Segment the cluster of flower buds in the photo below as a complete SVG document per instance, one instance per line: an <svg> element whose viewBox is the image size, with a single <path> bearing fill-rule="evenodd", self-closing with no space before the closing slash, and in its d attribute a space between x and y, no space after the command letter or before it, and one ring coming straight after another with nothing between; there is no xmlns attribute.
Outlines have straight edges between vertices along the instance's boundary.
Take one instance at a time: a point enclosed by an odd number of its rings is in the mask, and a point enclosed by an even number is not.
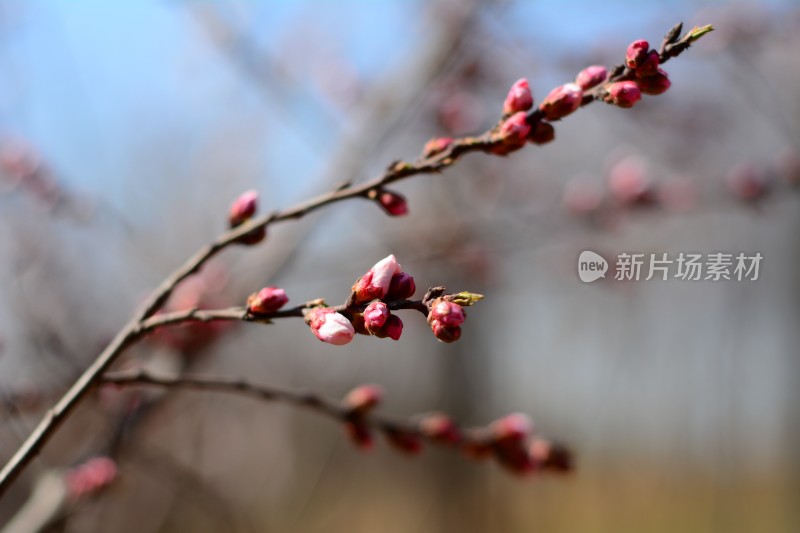
<svg viewBox="0 0 800 533"><path fill-rule="evenodd" d="M517 413L498 419L487 427L470 430L461 430L449 416L441 413L430 413L419 416L408 424L385 423L377 419L369 420L373 410L383 400L383 391L380 386L368 384L356 387L347 394L342 403L344 408L342 417L347 438L360 450L370 450L374 445L373 429L382 432L389 445L404 454L415 455L422 451L424 442L460 450L469 457L479 459L494 457L503 467L516 474L526 474L541 470L567 471L571 469L571 456L566 448L535 436L532 423L527 416Z"/></svg>
<svg viewBox="0 0 800 533"><path fill-rule="evenodd" d="M485 431L486 437L466 443L464 450L468 456L478 459L493 457L502 466L513 473L523 475L542 470L550 470L565 472L572 469L572 458L570 452L562 446L535 436L533 424L525 414L514 413L494 421Z"/></svg>
<svg viewBox="0 0 800 533"><path fill-rule="evenodd" d="M65 475L65 482L68 496L71 501L75 501L85 496L93 494L107 486L115 480L117 476L117 466L114 460L107 457L102 456L92 458L81 464L69 470Z"/></svg>
<svg viewBox="0 0 800 533"><path fill-rule="evenodd" d="M364 450L370 450L374 444L373 434L365 417L383 400L383 390L379 385L367 384L355 387L344 397L343 404L347 410L344 427L348 437L357 448Z"/></svg>
<svg viewBox="0 0 800 533"><path fill-rule="evenodd" d="M666 72L660 68L660 54L651 48L647 40L637 40L630 44L626 52L625 64L630 73L625 79L611 83L604 87L605 91L603 99L607 102L623 108L630 108L641 99L642 94L655 95L663 94L670 87L671 83Z"/></svg>
<svg viewBox="0 0 800 533"><path fill-rule="evenodd" d="M390 255L377 263L355 282L352 288L352 300L354 304L367 304L363 311L353 313L353 320L357 332L383 338L399 339L403 329L403 321L397 316L392 314L386 302L405 300L411 297L417 289L413 277L403 271L394 255Z"/></svg>
<svg viewBox="0 0 800 533"><path fill-rule="evenodd" d="M403 321L391 311L399 309L413 309L425 313L436 338L444 342L453 342L461 336L461 325L465 318L463 307L473 305L482 299L483 295L467 292L445 295L443 287L430 289L421 301L410 301L416 290L414 278L404 271L394 255L390 255L377 263L356 281L352 287L350 297L345 305L334 308L316 302L304 310L305 320L317 338L324 342L336 345L348 344L356 334L399 340L403 330ZM248 313L256 317L274 313L288 300L282 290L268 287L248 298Z"/></svg>
<svg viewBox="0 0 800 533"><path fill-rule="evenodd" d="M242 193L232 204L229 213L229 224L230 228L235 228L247 222L256 214L258 206L258 193L253 190ZM249 232L241 237L238 242L248 245L253 245L262 241L266 236L266 227L260 227Z"/></svg>

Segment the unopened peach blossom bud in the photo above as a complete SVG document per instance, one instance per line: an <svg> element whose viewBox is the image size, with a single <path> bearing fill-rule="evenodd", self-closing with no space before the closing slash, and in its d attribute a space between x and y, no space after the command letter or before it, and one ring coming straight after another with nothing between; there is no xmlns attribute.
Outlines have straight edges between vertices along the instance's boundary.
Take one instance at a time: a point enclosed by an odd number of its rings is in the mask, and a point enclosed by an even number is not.
<svg viewBox="0 0 800 533"><path fill-rule="evenodd" d="M429 439L437 443L451 445L461 441L461 435L457 426L451 418L441 413L432 413L424 416L419 420L419 426L421 433Z"/></svg>
<svg viewBox="0 0 800 533"><path fill-rule="evenodd" d="M315 308L308 312L306 316L306 321L317 338L324 342L335 345L344 345L349 343L355 334L355 329L348 319L343 315L330 308Z"/></svg>
<svg viewBox="0 0 800 533"><path fill-rule="evenodd" d="M527 114L521 111L516 113L504 121L499 130L498 135L502 141L504 146L513 149L521 148L525 144L527 137L530 132L531 128L527 121Z"/></svg>
<svg viewBox="0 0 800 533"><path fill-rule="evenodd" d="M550 123L543 121L539 121L532 129L529 135L529 139L532 143L540 145L548 143L554 140L555 134L554 127Z"/></svg>
<svg viewBox="0 0 800 533"><path fill-rule="evenodd" d="M656 73L647 77L636 80L636 83L642 93L650 95L660 95L667 91L671 85L671 83L666 72L660 69L658 69Z"/></svg>
<svg viewBox="0 0 800 533"><path fill-rule="evenodd" d="M584 91L593 88L606 80L608 72L605 66L599 65L593 65L586 68L579 72L574 82Z"/></svg>
<svg viewBox="0 0 800 533"><path fill-rule="evenodd" d="M376 301L369 304L365 309L363 313L365 328L371 333L377 332L381 330L390 316L390 312L387 305L384 302Z"/></svg>
<svg viewBox="0 0 800 533"><path fill-rule="evenodd" d="M466 317L463 308L459 305L441 298L437 298L432 304L429 312L428 319L429 323L436 321L440 322L444 326L452 327L461 325L464 321Z"/></svg>
<svg viewBox="0 0 800 533"><path fill-rule="evenodd" d="M513 84L508 93L504 103L503 110L503 115L512 115L518 112L529 110L533 105L533 97L527 79L522 78L518 80Z"/></svg>
<svg viewBox="0 0 800 533"><path fill-rule="evenodd" d="M393 340L399 340L403 330L403 321L396 315L390 315L380 333L378 336L383 338L387 337Z"/></svg>
<svg viewBox="0 0 800 533"><path fill-rule="evenodd" d="M636 74L637 78L644 78L655 75L659 70L660 59L658 53L654 50L647 53L641 64L636 69Z"/></svg>
<svg viewBox="0 0 800 533"><path fill-rule="evenodd" d="M277 311L289 301L284 289L273 287L265 287L258 292L250 295L247 300L247 309L250 314L268 314Z"/></svg>
<svg viewBox="0 0 800 533"><path fill-rule="evenodd" d="M422 450L422 442L419 436L410 432L398 429L388 429L384 431L385 438L390 445L399 451L411 455L419 454Z"/></svg>
<svg viewBox="0 0 800 533"><path fill-rule="evenodd" d="M252 189L241 194L232 204L229 213L229 223L232 228L240 225L256 214L258 205L258 193Z"/></svg>
<svg viewBox="0 0 800 533"><path fill-rule="evenodd" d="M258 201L258 192L251 190L240 195L232 204L229 213L229 224L232 229L243 224L253 217L257 211ZM238 239L239 243L247 245L253 245L262 241L266 236L266 228L262 226L247 233Z"/></svg>
<svg viewBox="0 0 800 533"><path fill-rule="evenodd" d="M435 337L439 340L446 343L451 343L457 341L461 335L461 330L460 326L447 326L437 320L432 320L430 325Z"/></svg>
<svg viewBox="0 0 800 533"><path fill-rule="evenodd" d="M384 395L383 390L379 385L371 384L360 385L351 390L346 396L343 402L352 413L362 415L377 406L382 400Z"/></svg>
<svg viewBox="0 0 800 533"><path fill-rule="evenodd" d="M352 289L355 295L355 303L365 303L375 299L381 299L385 297L389 289L393 276L402 271L394 255L390 255L385 258L374 265L369 271L356 281Z"/></svg>
<svg viewBox="0 0 800 533"><path fill-rule="evenodd" d="M414 293L416 289L414 278L405 272L400 272L393 275L386 298L392 300L404 300L410 298Z"/></svg>
<svg viewBox="0 0 800 533"><path fill-rule="evenodd" d="M583 94L581 87L574 83L568 83L552 90L540 105L539 108L547 119L551 121L560 119L576 111L581 105Z"/></svg>
<svg viewBox="0 0 800 533"><path fill-rule="evenodd" d="M610 84L606 88L608 94L604 101L617 105L622 108L631 108L635 103L641 99L641 91L635 82L627 80Z"/></svg>
<svg viewBox="0 0 800 533"><path fill-rule="evenodd" d="M449 148L453 143L454 139L449 137L432 138L426 143L423 149L423 157L431 157L440 153Z"/></svg>
<svg viewBox="0 0 800 533"><path fill-rule="evenodd" d="M647 40L637 40L630 44L626 53L626 59L625 61L627 66L632 69L636 69L646 58L650 46Z"/></svg>
<svg viewBox="0 0 800 533"><path fill-rule="evenodd" d="M385 212L391 216L403 216L408 214L408 208L406 198L398 193L390 191L384 190L377 195L377 202Z"/></svg>

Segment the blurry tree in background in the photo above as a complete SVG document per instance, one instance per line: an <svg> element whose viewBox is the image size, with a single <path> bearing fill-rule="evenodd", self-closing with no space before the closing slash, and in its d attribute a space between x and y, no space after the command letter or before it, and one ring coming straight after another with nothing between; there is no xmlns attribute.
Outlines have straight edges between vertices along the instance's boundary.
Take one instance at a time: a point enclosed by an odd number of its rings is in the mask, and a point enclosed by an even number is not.
<svg viewBox="0 0 800 533"><path fill-rule="evenodd" d="M323 296L338 304L355 278L378 259L393 252L423 289L438 284L485 294L458 343L438 344L423 320L407 320L401 342L360 337L344 350L319 343L299 319L264 328L228 322L164 330L128 350L116 369L146 367L154 372L236 376L342 397L358 383L382 383L387 412L412 413L441 410L473 426L515 410L531 413L544 433L562 438L578 453L577 471L567 477L510 477L491 463L471 462L432 447L411 461L380 444L365 455L344 440L340 425L292 408L210 393L103 387L85 401L0 503L0 524L7 524L36 491L66 486L79 495L44 517L43 531L797 531L800 521L798 357L798 185L800 181L800 12L791 2L725 3L650 5L471 0L355 2L84 2L0 1L0 277L0 457L9 458L44 413L82 372L164 275L223 230L229 203L245 189L259 190L263 212L280 209L349 181L369 179L398 158L412 160L428 138L472 135L492 127L509 86L521 76L529 79L536 103L588 64L616 65L625 46L634 39L659 37L673 22L714 23L716 31L670 66L671 90L625 111L597 103L556 125L557 141L503 158L472 154L440 176L404 181L393 187L407 197L410 216L390 219L370 201L353 201L271 229L265 246L235 249L215 258L171 296L166 310L242 305L250 293L265 285L283 287L295 303ZM576 276L576 258L587 248L610 258L620 253L759 253L764 257L758 281L602 281L583 285Z"/></svg>

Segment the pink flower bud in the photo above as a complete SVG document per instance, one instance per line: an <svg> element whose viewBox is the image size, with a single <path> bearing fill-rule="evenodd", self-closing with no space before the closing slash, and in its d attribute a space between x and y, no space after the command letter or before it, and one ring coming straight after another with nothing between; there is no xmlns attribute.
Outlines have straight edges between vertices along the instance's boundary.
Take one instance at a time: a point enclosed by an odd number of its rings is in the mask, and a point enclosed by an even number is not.
<svg viewBox="0 0 800 533"><path fill-rule="evenodd" d="M394 300L402 300L410 298L414 293L416 289L414 278L405 272L398 272L392 278L387 295L387 299Z"/></svg>
<svg viewBox="0 0 800 533"><path fill-rule="evenodd" d="M437 298L432 305L428 317L429 324L435 321L440 322L443 326L450 327L460 326L464 321L466 317L463 308L459 305L441 298Z"/></svg>
<svg viewBox="0 0 800 533"><path fill-rule="evenodd" d="M250 295L247 300L247 309L250 314L269 314L277 311L286 304L289 300L284 290L280 288L270 287L265 287L258 292Z"/></svg>
<svg viewBox="0 0 800 533"><path fill-rule="evenodd" d="M365 384L356 387L349 392L343 402L352 413L362 415L377 406L383 400L383 390L379 385L369 384Z"/></svg>
<svg viewBox="0 0 800 533"><path fill-rule="evenodd" d="M315 308L308 312L306 319L316 337L324 342L336 345L344 345L349 343L355 334L355 329L348 319L343 315L330 308Z"/></svg>
<svg viewBox="0 0 800 533"><path fill-rule="evenodd" d="M365 303L375 299L381 299L385 297L389 289L393 276L402 271L394 255L390 255L385 258L374 265L367 273L357 280L352 289L355 294L355 303Z"/></svg>
<svg viewBox="0 0 800 533"><path fill-rule="evenodd" d="M581 87L573 83L568 83L552 90L540 105L539 108L547 119L551 121L560 119L576 111L581 105L583 94Z"/></svg>
<svg viewBox="0 0 800 533"><path fill-rule="evenodd" d="M365 328L371 333L379 332L382 329L390 315L388 307L384 302L376 301L369 304L364 311L363 315Z"/></svg>
<svg viewBox="0 0 800 533"><path fill-rule="evenodd" d="M529 136L530 141L535 144L540 145L548 143L554 140L555 134L554 127L550 123L540 120L532 130Z"/></svg>
<svg viewBox="0 0 800 533"><path fill-rule="evenodd" d="M531 128L527 121L527 114L521 111L516 113L507 119L503 123L500 127L498 135L502 141L505 148L516 149L521 148L525 143L530 132Z"/></svg>
<svg viewBox="0 0 800 533"><path fill-rule="evenodd" d="M390 315L387 320L385 325L377 335L380 338L390 338L395 341L399 339L402 333L403 327L402 319L395 315Z"/></svg>
<svg viewBox="0 0 800 533"><path fill-rule="evenodd" d="M631 81L622 81L613 83L606 87L608 94L604 101L617 105L622 108L631 108L635 103L641 99L641 91L635 82Z"/></svg>
<svg viewBox="0 0 800 533"><path fill-rule="evenodd" d="M438 154L449 148L452 143L453 143L454 139L449 137L442 137L440 138L434 138L429 140L425 145L423 149L423 156L427 158Z"/></svg>
<svg viewBox="0 0 800 533"><path fill-rule="evenodd" d="M344 426L345 431L349 439L355 446L363 451L367 451L373 448L374 442L374 437L368 425L362 419L355 419L345 423Z"/></svg>
<svg viewBox="0 0 800 533"><path fill-rule="evenodd" d="M231 228L241 225L254 216L257 210L258 200L258 192L251 190L240 195L232 204L229 213L229 224ZM249 232L238 239L238 242L247 245L253 245L262 241L266 236L266 227L260 227Z"/></svg>
<svg viewBox="0 0 800 533"><path fill-rule="evenodd" d="M432 441L442 444L450 445L458 443L461 439L461 435L458 428L451 418L446 415L439 413L431 413L423 417L419 423L419 427L422 434Z"/></svg>
<svg viewBox="0 0 800 533"><path fill-rule="evenodd" d="M258 192L251 190L243 193L235 200L231 206L229 213L229 223L232 228L240 225L250 218L256 213L258 204Z"/></svg>
<svg viewBox="0 0 800 533"><path fill-rule="evenodd" d="M659 70L660 59L659 58L659 54L654 50L647 53L641 64L636 69L636 74L637 78L644 78L655 75Z"/></svg>
<svg viewBox="0 0 800 533"><path fill-rule="evenodd" d="M594 87L605 81L607 77L607 68L601 65L594 65L586 68L579 72L579 73L576 77L575 82L581 89L585 91Z"/></svg>
<svg viewBox="0 0 800 533"><path fill-rule="evenodd" d="M632 69L636 69L646 58L649 47L648 41L644 40L637 40L630 44L626 53L626 65Z"/></svg>
<svg viewBox="0 0 800 533"><path fill-rule="evenodd" d="M520 413L514 413L497 420L491 424L490 431L492 435L492 439L494 443L509 441L525 441L533 433L533 424L527 415Z"/></svg>
<svg viewBox="0 0 800 533"><path fill-rule="evenodd" d="M667 73L660 69L658 69L656 73L648 77L638 79L636 83L642 93L650 95L659 95L665 92L672 85L668 78Z"/></svg>
<svg viewBox="0 0 800 533"><path fill-rule="evenodd" d="M461 335L461 330L460 326L447 326L437 320L432 320L430 324L435 337L439 340L446 343L451 343L457 341Z"/></svg>
<svg viewBox="0 0 800 533"><path fill-rule="evenodd" d="M378 204L383 208L385 212L391 216L403 216L408 214L408 208L406 198L398 193L384 190L378 194L377 199Z"/></svg>
<svg viewBox="0 0 800 533"><path fill-rule="evenodd" d="M406 431L395 429L387 429L384 433L388 443L397 450L410 455L414 455L419 454L422 450L422 441L418 435Z"/></svg>
<svg viewBox="0 0 800 533"><path fill-rule="evenodd" d="M518 112L529 110L533 105L533 98L527 80L523 78L515 82L510 89L504 102L503 111L503 115L512 115Z"/></svg>

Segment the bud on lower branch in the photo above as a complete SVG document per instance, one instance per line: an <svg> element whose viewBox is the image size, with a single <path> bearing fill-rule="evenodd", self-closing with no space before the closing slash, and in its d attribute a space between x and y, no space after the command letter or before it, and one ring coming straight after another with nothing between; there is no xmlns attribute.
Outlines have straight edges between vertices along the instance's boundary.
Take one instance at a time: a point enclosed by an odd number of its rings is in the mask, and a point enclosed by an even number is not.
<svg viewBox="0 0 800 533"><path fill-rule="evenodd" d="M366 384L355 387L347 394L343 402L352 414L364 415L378 405L383 399L384 394L383 390L379 385L371 384Z"/></svg>

